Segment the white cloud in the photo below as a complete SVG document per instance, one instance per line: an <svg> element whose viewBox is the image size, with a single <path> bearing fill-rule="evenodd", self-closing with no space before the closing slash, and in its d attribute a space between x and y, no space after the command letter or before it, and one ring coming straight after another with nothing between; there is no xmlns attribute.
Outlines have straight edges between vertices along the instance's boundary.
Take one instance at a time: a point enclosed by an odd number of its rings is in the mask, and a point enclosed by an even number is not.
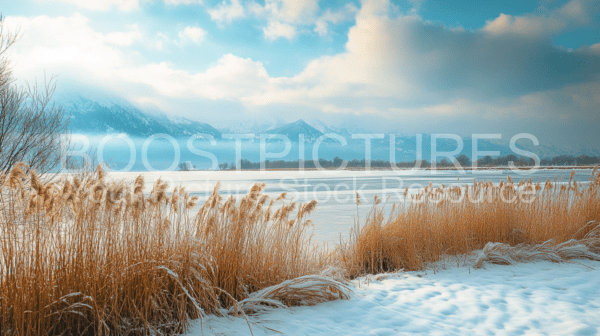
<svg viewBox="0 0 600 336"><path fill-rule="evenodd" d="M496 35L510 34L537 38L551 36L562 31L582 26L590 22L593 11L591 10L592 6L597 5L596 0L571 0L561 7L551 11L546 11L541 14L529 14L521 16L515 16L503 14L493 20L487 21L483 29L486 32Z"/></svg>
<svg viewBox="0 0 600 336"><path fill-rule="evenodd" d="M125 90L119 93L127 96L132 94L132 89L142 85L158 93L158 96L179 97L201 97L211 99L232 99L260 91L265 88L260 84L269 82L269 76L261 63L227 54L222 57L215 66L202 73L194 74L174 68L170 63L146 64L136 59L136 53L124 51L122 47L129 44L131 34L116 32L105 34L94 31L89 25L89 20L82 15L76 14L70 17L51 18L44 16L31 18L17 17L6 17L6 29L21 28L25 33L21 40L9 50L16 78L30 81L42 75L45 69L49 74L58 74L60 82L72 82L94 86L104 86L104 88L129 87L129 91ZM204 36L204 31L197 27L188 27L182 31L183 36L198 41ZM159 38L164 38L164 34L159 34Z"/></svg>
<svg viewBox="0 0 600 336"><path fill-rule="evenodd" d="M266 39L271 40L275 40L279 38L293 39L297 34L297 26L310 25L314 23L317 17L319 10L318 0L266 0L264 7L255 3L252 7L252 12L259 17L267 19L267 26L263 28L263 32Z"/></svg>
<svg viewBox="0 0 600 336"><path fill-rule="evenodd" d="M17 44L23 52L17 57L19 69L36 69L38 77L42 68L55 73L72 73L91 78L95 76L117 78L124 83L130 82L142 85L168 97L201 97L211 99L230 99L239 101L251 106L266 106L272 104L296 104L329 111L346 111L355 107L358 112L375 100L393 100L395 104L420 105L442 106L451 97L480 95L494 97L513 94L510 90L535 91L544 88L526 87L543 75L551 85L562 85L547 74L539 74L539 67L531 68L527 65L544 46L530 43L516 44L505 39L495 40L476 32L454 31L424 23L418 16L401 16L391 19L386 12L389 8L389 2L373 1L364 4L357 16L357 24L350 29L345 52L312 60L302 72L291 78L271 78L261 63L231 55L224 55L216 66L202 73L195 74L180 70L170 63L148 64L132 61L136 54L121 49L142 38L136 25L126 32L99 33L90 28L88 19L78 14L68 18L41 17L30 19L19 18L21 25L29 33ZM272 40L279 38L293 39L298 33L294 25L273 20L264 30L265 37ZM179 37L200 43L207 33L199 27L187 27L179 33ZM156 48L162 48L166 38L164 34L157 34ZM341 13L329 12L331 21L343 20ZM590 50L597 50L599 46L592 46ZM518 81L524 76L530 76L523 81ZM511 58L511 62L500 62Z"/></svg>
<svg viewBox="0 0 600 336"><path fill-rule="evenodd" d="M500 14L500 16L492 21L487 21L487 22L483 30L496 35L505 34L513 34L525 36L531 36L536 37L550 35L563 30L567 27L567 21L554 17L537 17L533 16L527 17L522 17L503 14Z"/></svg>
<svg viewBox="0 0 600 336"><path fill-rule="evenodd" d="M166 5L186 5L197 4L201 4L204 2L201 0L164 0Z"/></svg>
<svg viewBox="0 0 600 336"><path fill-rule="evenodd" d="M121 11L128 11L135 10L139 8L139 0L45 0L48 1L60 1L73 4L79 7L84 8L89 10L106 11L114 7Z"/></svg>
<svg viewBox="0 0 600 336"><path fill-rule="evenodd" d="M315 21L317 15L319 10L318 0L265 0L265 6L258 13L263 15L270 21L280 21L292 24L309 24Z"/></svg>
<svg viewBox="0 0 600 336"><path fill-rule="evenodd" d="M243 18L249 15L266 21L266 26L263 27L264 37L269 40L274 40L280 38L293 39L298 33L301 28L314 25L314 31L323 36L328 35L328 24L336 24L351 19L357 10L356 6L350 3L335 10L328 9L319 17L320 8L317 0L266 0L264 6L253 1L246 4L246 6L242 5L239 0L230 0L229 4L225 1L216 7L208 10L212 20L221 25L224 23L230 23L234 20Z"/></svg>
<svg viewBox="0 0 600 336"><path fill-rule="evenodd" d="M335 11L328 9L315 21L315 26L314 31L318 33L321 37L322 36L328 35L328 23L338 24L344 21L351 19L358 10L353 4L349 3Z"/></svg>
<svg viewBox="0 0 600 336"><path fill-rule="evenodd" d="M273 90L242 98L243 102L251 105L266 106L274 104L302 105L325 112L379 113L383 116L391 114L392 108L387 106L423 106L401 108L405 113L423 116L464 115L467 105L466 101L484 100L477 109L469 107L473 113L483 113L491 101L505 97L519 97L595 80L592 73L579 75L573 72L571 62L580 56L574 53L565 53L561 59L553 59L559 51L543 40L538 41L489 37L485 33L450 29L426 23L418 16L401 16L391 19L387 12L390 8L388 3L372 1L364 4L357 16L357 24L350 29L345 52L312 60L302 72L291 78L279 78ZM529 106L519 114L525 117L525 110L539 115L538 105L518 101L522 106ZM572 72L572 76L562 76L566 73Z"/></svg>
<svg viewBox="0 0 600 336"><path fill-rule="evenodd" d="M121 11L130 11L139 9L140 0L43 0L46 1L59 1L73 4L77 6L88 10L103 11L107 11L113 8L115 8ZM164 0L164 3L168 5L182 5L201 4L204 2L201 0ZM142 0L145 1L154 1L152 0Z"/></svg>
<svg viewBox="0 0 600 336"><path fill-rule="evenodd" d="M122 80L151 88L159 98L170 98L222 100L237 100L242 97L266 91L272 90L273 80L268 75L262 63L228 54L219 59L218 63L204 72L194 74L176 69L168 63L149 64L125 68L120 71L120 76Z"/></svg>
<svg viewBox="0 0 600 336"><path fill-rule="evenodd" d="M205 30L199 27L193 27L189 26L184 29L184 30L179 32L179 36L182 41L184 41L188 39L194 42L195 43L199 43L203 41L207 33Z"/></svg>
<svg viewBox="0 0 600 336"><path fill-rule="evenodd" d="M142 40L143 36L139 29L137 25L132 25L130 31L126 32L112 32L105 35L105 40L110 43L121 46L130 46L133 42Z"/></svg>
<svg viewBox="0 0 600 336"><path fill-rule="evenodd" d="M207 11L211 17L212 20L220 24L227 23L231 23L233 20L245 17L245 11L239 0L231 0L231 4L228 4L224 1L218 6Z"/></svg>
<svg viewBox="0 0 600 336"><path fill-rule="evenodd" d="M168 62L156 63L145 63L139 60L135 51L128 52L122 49L127 43L126 34L115 32L104 34L94 31L89 25L89 21L84 15L76 14L70 17L52 18L45 16L31 18L6 17L6 28L13 30L18 26L26 32L22 39L9 50L16 78L31 81L35 78L43 75L45 69L49 75L55 74L59 75L59 82L76 86L86 85L100 89L115 91L127 98L138 99L140 93L161 98L228 99L238 100L242 97L272 90L271 86L275 80L270 78L262 63L228 54L219 59L216 65L200 73L192 73L178 69ZM183 36L199 42L205 33L199 27L188 27L181 32ZM159 33L158 38L164 38L164 34Z"/></svg>
<svg viewBox="0 0 600 336"><path fill-rule="evenodd" d="M162 50L163 48L163 43L168 41L169 39L167 35L161 32L159 32L155 35L155 39L153 43L153 47L159 50Z"/></svg>
<svg viewBox="0 0 600 336"><path fill-rule="evenodd" d="M362 113L366 111L391 111L384 106L377 107L373 101L392 100L394 104L423 105L432 106L421 112L432 114L448 104L448 96L458 100L461 95L503 96L509 88L522 86L522 82L512 82L528 72L527 65L517 69L503 66L496 61L510 57L514 65L522 61L509 50L528 47L520 45L513 48L504 44L497 44L482 34L462 31L451 31L439 26L428 26L417 16L401 16L392 19L386 13L387 3L366 3L357 15L357 24L350 30L345 52L336 55L321 57L310 62L302 72L291 78L271 78L262 63L228 54L222 57L215 66L202 73L191 73L179 69L170 63L147 64L132 61L135 55L120 49L141 38L135 25L127 32L98 33L91 29L86 18L80 15L64 18L41 17L30 19L19 19L29 34L18 44L23 52L17 58L20 71L32 73L35 68L38 77L42 68L55 73L91 78L99 78L106 82L116 81L140 85L163 97L178 98L230 99L257 107L275 104L287 104L305 106L326 112L330 111ZM265 36L270 39L284 38L291 39L299 34L294 26L283 22L273 21L265 29ZM198 27L188 27L179 33L179 37L200 43L207 33ZM158 34L156 44L160 48L165 40L165 34ZM540 46L533 44L524 53L534 52Z"/></svg>
<svg viewBox="0 0 600 336"><path fill-rule="evenodd" d="M272 41L282 37L291 40L297 35L297 31L295 27L289 24L275 21L270 22L268 26L263 28L263 31L265 38Z"/></svg>
<svg viewBox="0 0 600 336"><path fill-rule="evenodd" d="M118 47L134 40L137 34L134 29L131 33L114 32L107 34L98 33L89 27L89 20L81 14L75 14L69 17L61 17L53 18L42 16L30 18L18 17L6 17L6 27L20 27L24 33L20 41L9 50L14 60L14 68L15 74L18 78L31 80L37 76L41 76L46 69L49 74L58 74L62 77L71 75L76 77L101 76L108 71L112 72L121 66L126 56Z"/></svg>

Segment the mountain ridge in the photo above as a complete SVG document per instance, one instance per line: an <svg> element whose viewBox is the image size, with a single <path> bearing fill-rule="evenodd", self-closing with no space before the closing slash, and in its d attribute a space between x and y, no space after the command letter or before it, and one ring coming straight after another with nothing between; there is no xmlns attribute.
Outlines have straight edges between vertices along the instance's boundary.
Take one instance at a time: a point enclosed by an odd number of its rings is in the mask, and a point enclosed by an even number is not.
<svg viewBox="0 0 600 336"><path fill-rule="evenodd" d="M352 139L352 133L346 129L328 125L317 119L312 119L307 122L302 118L290 123L285 123L282 119L272 120L238 122L229 127L218 129L209 124L182 117L170 117L155 108L151 111L137 107L123 99L110 96L92 100L78 95L62 96L55 101L64 107L66 114L71 115L70 128L71 133L94 134L117 133L125 133L131 136L149 136L154 134L163 133L176 137L181 136L189 136L200 133L212 135L216 139L221 139L223 133L252 134L256 139L261 134L282 134L294 142L298 142L302 133L306 142L314 142L325 134L334 133L340 135L348 144L357 146L364 145L364 139ZM518 148L535 153L541 158L555 157L561 155L568 155L577 156L582 154L596 156L600 155L600 149L588 148L577 150L542 145L534 146L528 139L517 141ZM501 156L511 152L506 138L502 141L486 140L481 139L478 145L479 151L499 151ZM416 137L396 135L396 152L416 155ZM448 152L456 148L456 141L449 139L439 139L438 151ZM384 139L375 139L371 141L373 146L389 146L390 135L386 134ZM471 153L471 141L469 137L463 137L463 152ZM431 143L431 135L423 134L423 141L424 149ZM324 139L328 143L337 143L338 139ZM430 153L424 151L424 159Z"/></svg>
<svg viewBox="0 0 600 336"><path fill-rule="evenodd" d="M222 133L211 125L181 117L171 118L164 114L157 112L148 113L128 103L102 103L79 96L61 103L65 111L70 117L70 123L69 128L72 133L102 134L107 133L126 133L132 136L148 136L153 134L162 133L173 135L191 135L201 133L211 135L217 139L221 138Z"/></svg>

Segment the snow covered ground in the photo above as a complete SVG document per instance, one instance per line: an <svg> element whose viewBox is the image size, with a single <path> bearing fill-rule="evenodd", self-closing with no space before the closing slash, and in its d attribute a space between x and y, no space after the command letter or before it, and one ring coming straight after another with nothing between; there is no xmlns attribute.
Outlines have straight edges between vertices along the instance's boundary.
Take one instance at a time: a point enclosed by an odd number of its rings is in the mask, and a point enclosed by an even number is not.
<svg viewBox="0 0 600 336"><path fill-rule="evenodd" d="M354 294L350 300L340 300L309 307L296 307L289 309L275 309L249 318L253 335L380 335L401 335L405 334L436 335L600 335L600 261L577 260L573 263L558 263L547 262L523 263L509 266L486 264L484 269L476 269L466 266L450 266L436 271L400 272L393 276L362 278L352 282ZM209 316L193 325L187 336L214 335L252 335L245 318Z"/></svg>

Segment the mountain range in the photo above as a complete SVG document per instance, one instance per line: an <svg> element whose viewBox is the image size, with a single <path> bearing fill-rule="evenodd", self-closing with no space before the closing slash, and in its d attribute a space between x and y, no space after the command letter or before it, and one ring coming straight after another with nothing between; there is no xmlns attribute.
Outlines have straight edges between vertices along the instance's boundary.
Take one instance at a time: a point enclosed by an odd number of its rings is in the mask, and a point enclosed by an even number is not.
<svg viewBox="0 0 600 336"><path fill-rule="evenodd" d="M324 134L334 133L344 138L349 145L364 146L365 139L352 139L352 133L368 133L364 131L353 129L351 133L348 129L328 125L317 119L312 119L307 122L301 119L291 123L287 123L281 119L249 122L236 122L227 127L218 129L208 124L181 117L171 117L157 110L142 109L122 99L111 97L100 99L91 99L76 95L56 97L55 101L62 106L70 117L70 129L71 133L90 134L125 133L133 137L142 137L160 133L168 134L174 137L187 137L199 133L212 135L216 139L221 139L222 134L251 134L257 138L262 134L280 134L297 143L302 133L306 142L314 142ZM533 146L530 141L517 142L519 148L536 153L541 157L552 157L560 155L600 155L600 151L596 149L561 149L543 145ZM416 157L416 137L397 135L395 141L397 157ZM513 152L507 142L510 139L504 139L505 142L485 140L478 140L478 151L498 151L502 156ZM456 140L448 139L438 139L438 151L450 152L457 148ZM429 157L430 153L431 135L423 135L423 158ZM382 139L372 139L372 145L381 148L390 146L389 134ZM463 153L471 155L471 142L470 138L463 138ZM339 141L332 139L324 142L336 143Z"/></svg>
<svg viewBox="0 0 600 336"><path fill-rule="evenodd" d="M118 133L126 133L131 136L148 136L154 134L163 133L175 136L188 136L199 133L209 134L218 139L221 138L221 132L208 124L180 117L171 118L159 112L152 112L144 111L124 101L115 100L101 101L94 101L80 96L76 96L68 99L61 99L57 102L63 107L67 115L70 115L70 131L74 133L93 134Z"/></svg>

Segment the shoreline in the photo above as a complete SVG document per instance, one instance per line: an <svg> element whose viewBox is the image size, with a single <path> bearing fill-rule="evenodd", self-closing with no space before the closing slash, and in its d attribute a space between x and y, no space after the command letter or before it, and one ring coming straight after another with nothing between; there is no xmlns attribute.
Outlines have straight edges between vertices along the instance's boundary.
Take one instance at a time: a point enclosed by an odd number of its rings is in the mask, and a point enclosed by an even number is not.
<svg viewBox="0 0 600 336"><path fill-rule="evenodd" d="M297 168L284 168L246 169L237 169L215 170L206 169L190 170L176 170L171 172L186 172L203 171L201 172L212 171L226 172L251 171L257 172L264 171L410 171L414 170L419 171L478 171L501 170L580 170L593 169L600 166L600 165L587 165L585 166L543 166L535 167L525 166L512 168L507 166L483 167L466 167L461 169L454 167L419 168L418 169L410 168L388 168L372 167L368 169L357 167L340 169L338 168L305 168L301 169ZM149 171L139 171L139 173L144 173Z"/></svg>

